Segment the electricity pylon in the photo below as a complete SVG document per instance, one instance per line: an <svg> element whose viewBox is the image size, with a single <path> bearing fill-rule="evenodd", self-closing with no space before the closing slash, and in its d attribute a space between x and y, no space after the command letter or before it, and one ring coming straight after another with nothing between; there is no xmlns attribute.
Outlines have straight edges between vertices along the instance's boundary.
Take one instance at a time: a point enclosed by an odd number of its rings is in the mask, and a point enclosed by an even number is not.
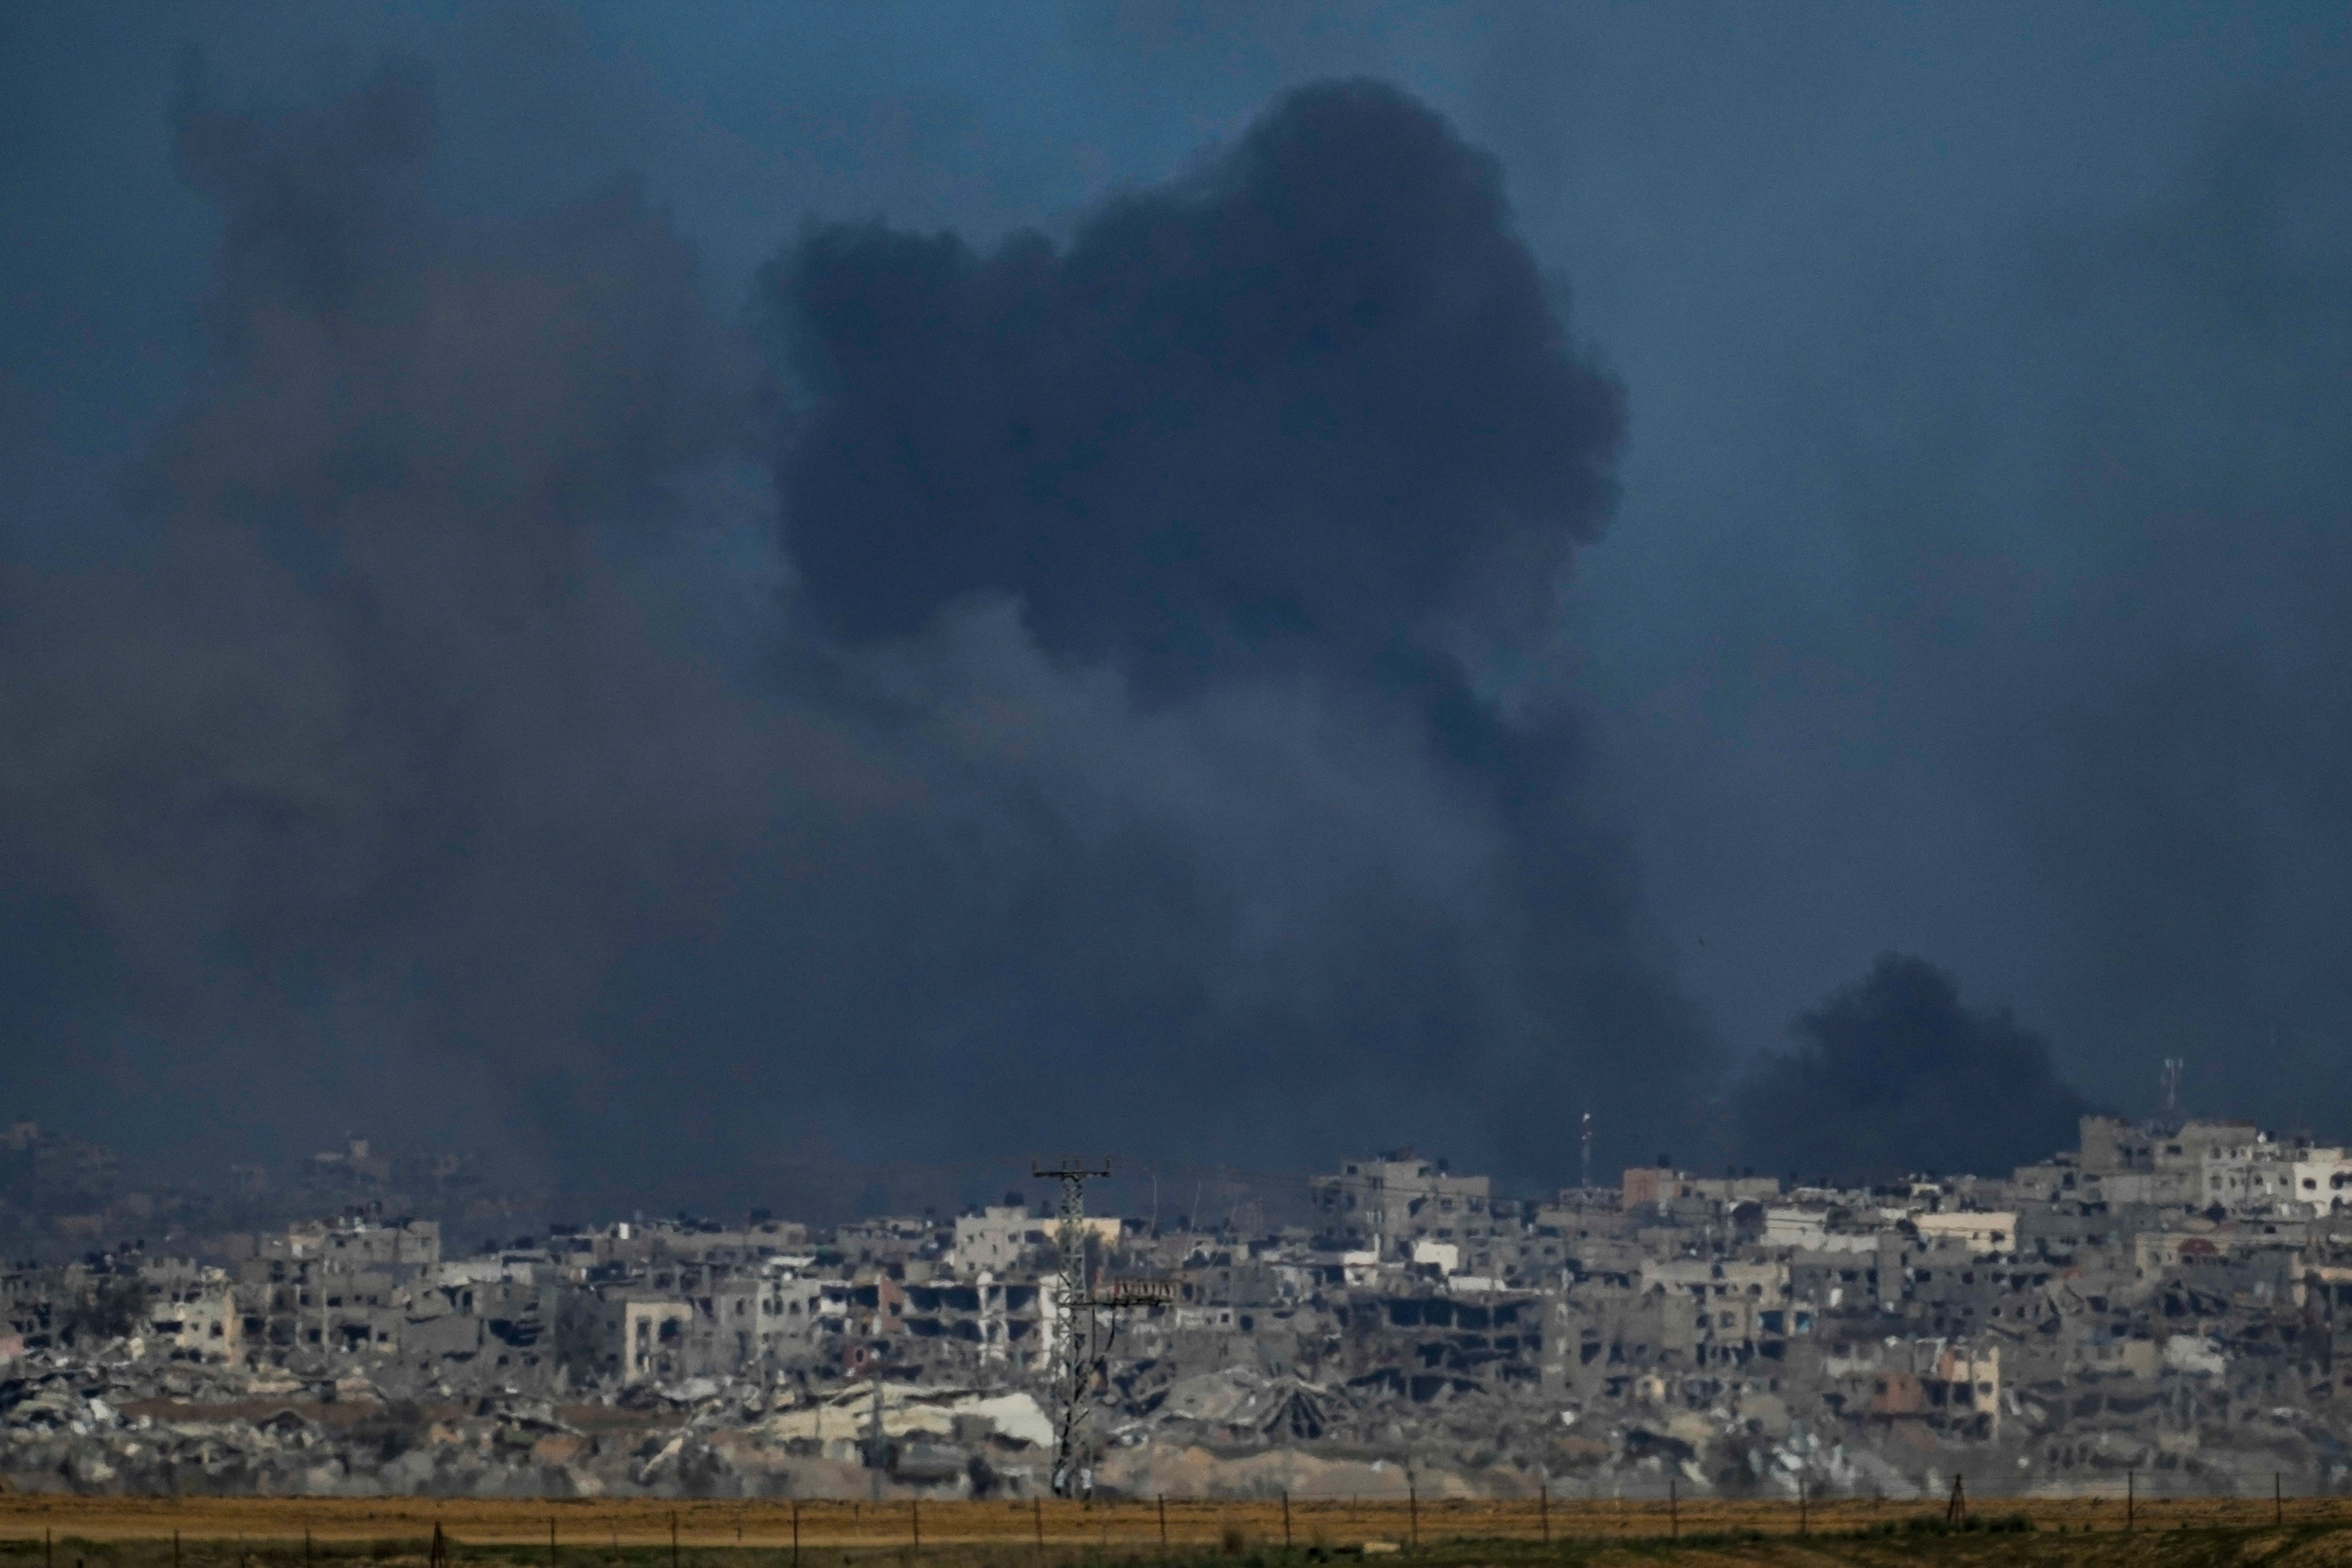
<svg viewBox="0 0 2352 1568"><path fill-rule="evenodd" d="M1076 1467L1084 1449L1083 1426L1107 1375L1107 1359L1117 1334L1119 1312L1129 1309L1163 1304L1173 1299L1172 1286L1154 1281L1108 1281L1097 1290L1087 1271L1084 1189L1087 1180L1110 1176L1109 1159L1066 1156L1055 1162L1033 1162L1033 1175L1060 1182L1056 1235L1058 1263L1051 1386L1058 1407L1055 1423L1055 1490L1065 1496L1077 1486Z"/></svg>

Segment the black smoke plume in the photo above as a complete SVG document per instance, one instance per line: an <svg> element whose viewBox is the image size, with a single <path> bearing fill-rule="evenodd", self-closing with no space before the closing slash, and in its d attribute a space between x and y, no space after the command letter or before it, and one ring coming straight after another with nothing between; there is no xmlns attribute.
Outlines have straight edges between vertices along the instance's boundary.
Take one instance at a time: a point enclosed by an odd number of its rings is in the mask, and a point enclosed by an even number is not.
<svg viewBox="0 0 2352 1568"><path fill-rule="evenodd" d="M1795 1051L1765 1058L1749 1074L1738 1104L1744 1158L1761 1170L1878 1181L1920 1173L2005 1174L2012 1167L2073 1146L2087 1101L2054 1073L2048 1042L2004 1011L1982 1012L1964 1005L1953 977L1919 958L1888 953L1859 982L1834 994L1794 1023Z"/></svg>
<svg viewBox="0 0 2352 1568"><path fill-rule="evenodd" d="M1306 664L1361 679L1388 659L1415 668L1427 650L1539 632L1575 545L1601 531L1624 420L1619 391L1571 353L1531 257L1510 229L1497 169L1396 90L1356 82L1297 92L1209 167L1172 186L1114 201L1062 251L1030 235L982 260L956 238L845 227L809 239L772 278L803 348L800 367L824 394L782 472L794 552L815 602L851 636L908 635L958 596L993 591L1019 595L1025 623L1055 651L1115 660L1147 693L1185 693L1223 668Z"/></svg>
<svg viewBox="0 0 2352 1568"><path fill-rule="evenodd" d="M1291 93L1230 150L1186 179L1111 202L1062 247L1029 234L982 258L956 237L844 226L809 237L766 275L802 380L816 395L778 470L792 550L814 607L853 643L914 637L953 605L1008 595L1036 641L1061 658L1108 662L1148 707L1198 698L1216 685L1305 677L1317 700L1365 713L1433 760L1435 784L1496 834L1500 858L1469 933L1431 930L1403 943L1410 994L1350 964L1371 1017L1339 1030L1295 1015L1276 1048L1299 1060L1286 1092L1313 1099L1350 1070L1350 1036L1386 1058L1454 1061L1522 1170L1559 1169L1560 1120L1593 1102L1627 1131L1673 1116L1700 1048L1696 1031L1635 948L1630 871L1579 814L1576 726L1556 701L1513 718L1477 689L1482 666L1546 642L1576 544L1596 538L1607 516L1624 420L1620 389L1579 359L1509 216L1497 167L1402 92L1349 81ZM1649 1075L1622 1065L1638 1046Z"/></svg>
<svg viewBox="0 0 2352 1568"><path fill-rule="evenodd" d="M1526 1182L1565 1176L1579 1110L1632 1148L1664 1134L1707 1057L1641 933L1632 870L1580 806L1578 730L1543 668L1572 548L1601 528L1622 421L1616 391L1574 355L1483 159L1401 94L1359 84L1298 93L1187 180L1112 203L1063 247L1023 238L983 262L953 238L821 230L772 269L770 308L797 335L800 407L776 459L777 402L749 343L700 300L689 249L626 188L529 220L458 221L429 200L429 100L398 74L322 110L270 120L189 104L178 125L182 169L222 216L205 374L142 478L131 544L79 580L0 577L0 855L22 892L1 915L40 992L0 1088L30 1107L149 1147L292 1152L341 1132L508 1140L573 1187L581 1213L672 1194L790 1204L795 1173L839 1157L906 1162L980 1192L1037 1147L1301 1169L1377 1142L1419 1141Z"/></svg>

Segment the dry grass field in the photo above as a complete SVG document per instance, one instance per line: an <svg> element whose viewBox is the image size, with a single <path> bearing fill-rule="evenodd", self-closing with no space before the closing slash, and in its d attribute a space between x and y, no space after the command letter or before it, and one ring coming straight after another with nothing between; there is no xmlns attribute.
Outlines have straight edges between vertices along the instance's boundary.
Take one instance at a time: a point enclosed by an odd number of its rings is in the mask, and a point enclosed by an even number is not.
<svg viewBox="0 0 2352 1568"><path fill-rule="evenodd" d="M2125 1568L2197 1563L2352 1563L2352 1499L2271 1501L2210 1500L2139 1502L2128 1523L2121 1500L2000 1501L1976 1509L1978 1529L1946 1532L1941 1504L1841 1501L1815 1506L1716 1500L1667 1502L1446 1500L1415 1505L1340 1500L1030 1502L546 1500L437 1499L123 1499L0 1495L0 1564L7 1568L294 1568L298 1564L422 1564L436 1528L457 1561L497 1568L787 1568L894 1562L894 1568L982 1568L1243 1556L1266 1565L1393 1552L1438 1564L1637 1562L1800 1563L1906 1562L2113 1563Z"/></svg>

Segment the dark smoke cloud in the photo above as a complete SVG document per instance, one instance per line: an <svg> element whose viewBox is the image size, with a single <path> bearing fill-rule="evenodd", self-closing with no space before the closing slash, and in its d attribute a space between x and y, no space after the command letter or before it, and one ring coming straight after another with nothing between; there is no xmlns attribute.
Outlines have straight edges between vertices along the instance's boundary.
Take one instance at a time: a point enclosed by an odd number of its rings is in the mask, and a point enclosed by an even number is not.
<svg viewBox="0 0 2352 1568"><path fill-rule="evenodd" d="M1475 691L1476 665L1544 636L1575 543L1600 531L1623 420L1618 390L1575 358L1499 193L1497 172L1428 111L1390 88L1349 82L1294 93L1228 153L1171 187L1124 196L1084 225L1065 250L1022 236L983 261L954 238L843 227L812 237L770 275L817 397L781 470L791 538L814 606L853 638L903 637L969 595L1013 595L1024 626L1057 656L1108 659L1149 703L1187 698L1216 681L1306 674L1344 706L1363 703L1438 767L1433 780L1496 835L1501 859L1474 939L1433 931L1362 974L1370 1016L1330 1040L1312 1019L1286 1029L1306 1058L1294 1093L1349 1071L1349 1035L1374 1051L1493 1063L1493 1079L1539 1098L1496 1112L1524 1167L1584 1098L1638 1120L1628 1076L1606 1068L1611 1041L1655 1047L1653 1119L1697 1057L1695 1033L1633 949L1630 877L1612 849L1578 818L1575 729L1556 710L1509 719ZM1404 996L1372 973L1414 975Z"/></svg>
<svg viewBox="0 0 2352 1568"><path fill-rule="evenodd" d="M774 1194L782 1172L841 1153L975 1172L1041 1146L1302 1167L1374 1142L1417 1140L1529 1182L1567 1173L1566 1126L1589 1104L1628 1149L1662 1136L1706 1051L1655 967L1623 857L1580 808L1580 742L1559 693L1511 672L1538 667L1572 545L1600 530L1620 426L1616 393L1572 356L1483 162L1410 100L1360 85L1299 94L1185 182L1114 203L1063 252L1024 239L981 263L954 240L823 232L779 265L816 380L782 470L787 552L763 472L776 409L753 353L702 304L688 248L628 188L525 220L455 220L428 199L428 98L397 74L323 109L269 121L189 103L178 124L181 169L222 216L204 372L142 476L137 511L153 542L80 578L0 574L0 851L23 894L1 913L46 984L0 1088L46 1111L215 1153L341 1131L508 1137L585 1192Z"/></svg>
<svg viewBox="0 0 2352 1568"><path fill-rule="evenodd" d="M1112 202L1063 247L1019 236L984 260L954 237L839 226L804 240L767 278L815 398L780 470L793 551L815 608L852 640L908 637L972 595L1014 595L1024 627L1056 656L1109 661L1148 703L1192 698L1215 682L1306 672L1343 705L1361 704L1434 760L1435 781L1494 836L1499 859L1473 928L1376 938L1392 952L1351 974L1363 1016L1341 1026L1289 1010L1277 1036L1298 1062L1283 1092L1318 1097L1360 1059L1444 1058L1504 1089L1490 1114L1519 1169L1557 1168L1560 1121L1591 1102L1624 1131L1672 1116L1700 1051L1696 1030L1635 947L1631 872L1579 812L1576 726L1555 704L1509 718L1476 689L1479 668L1547 637L1574 545L1600 532L1624 423L1619 391L1573 354L1531 257L1511 230L1496 166L1393 89L1359 81L1302 89L1190 178Z"/></svg>
<svg viewBox="0 0 2352 1568"><path fill-rule="evenodd" d="M268 124L188 101L178 121L181 173L223 216L202 378L140 481L154 551L111 572L5 582L0 809L13 858L73 911L47 927L110 975L56 1043L92 1071L70 1079L121 1120L217 1102L240 1133L299 1110L331 1122L382 1114L486 1131L467 1100L512 1092L564 1049L595 1005L599 973L631 920L688 891L716 788L661 752L682 731L694 756L750 717L637 625L646 611L621 588L599 544L659 528L671 503L658 483L722 461L747 438L755 365L706 315L685 249L625 191L536 223L472 226L445 221L423 195L432 122L423 89L395 78L322 110ZM434 1090L383 1100L426 1060Z"/></svg>
<svg viewBox="0 0 2352 1568"><path fill-rule="evenodd" d="M1887 954L1862 980L1835 993L1792 1025L1796 1050L1762 1058L1745 1076L1738 1110L1742 1157L1767 1173L1880 1180L1917 1173L1999 1173L2074 1144L2087 1101L2054 1072L2048 1041L2004 1010L1985 1012L1964 1005L1953 977L1916 956Z"/></svg>
<svg viewBox="0 0 2352 1568"><path fill-rule="evenodd" d="M1770 407L1748 398L1707 423L1748 446L1683 478L1681 440L1628 481L1637 503L1621 529L1689 599L1656 640L1655 683L1597 749L1619 773L1661 915L1709 939L1685 973L1730 1030L1783 1016L1887 946L1932 953L2045 1027L2069 1077L2135 1113L2158 1109L2161 1061L2186 1058L2186 1109L2323 1131L2352 1127L2352 1083L2339 1045L2352 1026L2352 973L2338 955L2352 910L2352 821L2336 782L2352 770L2352 707L2341 672L2352 659L2352 451L2333 434L2352 422L2352 226L2339 180L2346 129L2329 94L2283 90L2180 121L2184 168L2165 158L2100 201L2046 195L1956 244L1914 235L1837 313L1818 310L1772 363L1805 364L1807 394ZM1622 606L1659 591L1618 575L1581 602ZM1738 519L1733 570L1694 573L1733 532Z"/></svg>
<svg viewBox="0 0 2352 1568"><path fill-rule="evenodd" d="M783 472L794 550L815 602L853 636L906 635L957 596L987 590L1019 595L1028 625L1056 651L1116 658L1147 691L1185 690L1227 665L1302 661L1362 677L1388 655L1451 641L1465 617L1526 637L1552 608L1571 546L1600 532L1624 421L1618 390L1571 354L1530 255L1510 228L1497 168L1394 89L1352 82L1299 91L1205 170L1171 186L1115 200L1058 253L1042 237L1017 237L983 262L954 237L837 228L807 241L776 278L824 397Z"/></svg>

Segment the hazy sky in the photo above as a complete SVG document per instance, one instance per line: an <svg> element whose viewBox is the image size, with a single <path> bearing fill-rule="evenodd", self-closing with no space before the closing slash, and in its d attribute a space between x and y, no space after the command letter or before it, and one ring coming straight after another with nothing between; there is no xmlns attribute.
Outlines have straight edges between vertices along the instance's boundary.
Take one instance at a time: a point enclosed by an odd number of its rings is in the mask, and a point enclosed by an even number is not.
<svg viewBox="0 0 2352 1568"><path fill-rule="evenodd" d="M0 24L0 451L11 478L0 526L0 804L1 1107L193 1152L303 1146L324 1121L750 1168L775 1139L872 1159L907 1142L961 1162L1066 1142L1293 1167L1409 1140L1538 1183L1572 1173L1575 1115L1601 1105L1610 1159L1679 1148L1728 1159L1707 1100L1732 1068L1890 950L1943 967L1972 1006L2011 1008L2094 1100L2149 1109L2161 1057L2187 1056L2189 1103L2352 1135L2352 137L2343 5L331 5L15 7ZM1102 207L1245 186L1234 148L1289 90L1338 77L1389 82L1497 162L1510 216L1568 331L1558 363L1622 388L1614 515L1511 511L1474 439L1433 456L1406 542L1463 541L1423 593L1381 598L1343 524L1300 526L1270 581L1314 658L1264 656L1242 554L1137 584L1169 616L1252 650L1170 690L1129 644L1022 617L1080 557L1018 545L888 636L842 629L825 579L802 583L774 478L796 471L775 399L822 414L824 388L789 379L773 261L831 222L958 236L974 268L1029 227L1072 258L1046 295L1083 302ZM1084 505L1131 517L1227 460L1144 445ZM922 343L906 363L969 384L945 421L1034 396L1034 377ZM1420 340L1367 363L1478 382L1486 350ZM1324 125L1306 169L1388 177L1377 138ZM422 93L430 162L394 107L356 110L389 60ZM1504 288L1468 218L1429 274ZM1445 672L1416 677L1351 631L1350 604ZM1145 363L1156 298L1148 278L1107 332ZM1221 371L1198 394L1231 437L1253 407ZM1196 405L1138 369L1149 419ZM383 1089L422 1081L448 1103L387 1108ZM212 140L173 130L193 79Z"/></svg>

